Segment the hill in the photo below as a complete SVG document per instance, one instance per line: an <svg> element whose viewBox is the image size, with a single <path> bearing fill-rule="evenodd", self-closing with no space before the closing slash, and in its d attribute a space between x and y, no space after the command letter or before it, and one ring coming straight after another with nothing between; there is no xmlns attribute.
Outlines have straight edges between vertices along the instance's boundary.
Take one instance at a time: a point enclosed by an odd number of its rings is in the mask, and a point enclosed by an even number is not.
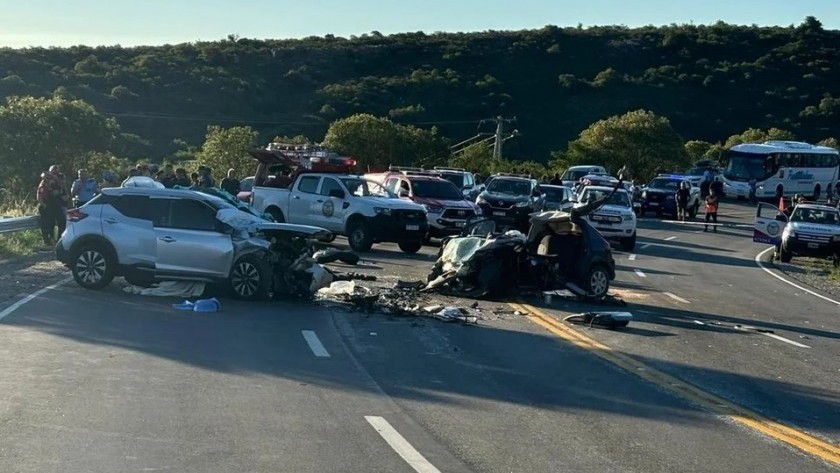
<svg viewBox="0 0 840 473"><path fill-rule="evenodd" d="M539 30L453 34L410 33L387 36L375 33L349 39L330 36L291 40L255 40L231 36L221 41L151 47L96 47L0 49L0 99L14 95L77 97L86 101L103 114L116 117L123 131L138 135L147 143L136 142L130 154L158 159L186 146L201 144L208 125L251 125L265 137L303 134L319 141L333 120L361 111L392 118L395 122L437 127L455 143L476 133L479 119L500 115L517 117L521 136L508 144L506 154L544 161L595 120L641 108L666 116L685 139L720 140L749 127L790 129L801 139L816 141L836 133L840 111L840 32L826 30L811 16L797 27L748 27L719 23L707 26L559 28L550 25Z"/></svg>

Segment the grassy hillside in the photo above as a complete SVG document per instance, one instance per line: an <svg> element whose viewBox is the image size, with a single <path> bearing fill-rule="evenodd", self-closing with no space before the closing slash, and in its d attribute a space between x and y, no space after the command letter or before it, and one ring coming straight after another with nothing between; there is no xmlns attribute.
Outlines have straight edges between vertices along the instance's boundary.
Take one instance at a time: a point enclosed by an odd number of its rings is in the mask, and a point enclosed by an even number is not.
<svg viewBox="0 0 840 473"><path fill-rule="evenodd" d="M457 142L476 133L479 119L500 115L517 117L522 136L509 144L507 154L544 160L597 119L643 107L670 118L673 126L685 139L719 140L750 127L792 129L800 138L816 141L836 133L840 115L840 31L824 31L818 21L810 17L797 27L758 28L727 25L628 28L614 27L582 29L549 27L527 31L429 35L417 33L383 36L375 32L358 38L316 37L299 40L263 41L230 37L223 41L153 47L135 47L0 49L0 97L19 95L78 97L92 104L102 113L116 117L124 131L138 135L148 143L133 147L133 154L160 158L186 145L177 139L200 145L208 124L253 126L265 137L302 134L320 140L332 120L358 112L367 112L422 126L438 125L442 134Z"/></svg>

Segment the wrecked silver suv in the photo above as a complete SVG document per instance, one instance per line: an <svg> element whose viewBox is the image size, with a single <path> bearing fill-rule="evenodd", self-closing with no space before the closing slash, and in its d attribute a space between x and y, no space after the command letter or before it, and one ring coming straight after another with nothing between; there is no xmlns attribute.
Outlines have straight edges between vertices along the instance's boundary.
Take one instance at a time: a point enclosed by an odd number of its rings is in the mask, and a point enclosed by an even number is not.
<svg viewBox="0 0 840 473"><path fill-rule="evenodd" d="M270 293L291 295L310 293L311 241L330 238L330 232L318 227L273 223L241 211L217 197L189 190L142 188L109 188L82 207L68 211L66 230L56 246L57 258L70 268L77 283L86 289L102 289L117 276L124 276L130 284L146 285L163 280L178 280L216 283L227 289L237 298L252 300L266 298Z"/></svg>

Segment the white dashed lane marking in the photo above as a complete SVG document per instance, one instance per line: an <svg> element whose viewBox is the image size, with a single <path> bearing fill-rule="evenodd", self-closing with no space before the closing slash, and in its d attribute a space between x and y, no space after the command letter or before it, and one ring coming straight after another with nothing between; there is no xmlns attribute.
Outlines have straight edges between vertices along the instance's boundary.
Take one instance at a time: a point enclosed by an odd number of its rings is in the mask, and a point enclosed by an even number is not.
<svg viewBox="0 0 840 473"><path fill-rule="evenodd" d="M638 269L634 269L634 271L639 277L646 278L646 277L645 273Z"/></svg>
<svg viewBox="0 0 840 473"><path fill-rule="evenodd" d="M688 304L692 303L690 301L674 294L669 292L663 292L663 294L678 302Z"/></svg>
<svg viewBox="0 0 840 473"><path fill-rule="evenodd" d="M303 337L311 350L316 357L330 357L330 355L326 349L323 345L315 332L310 330L302 330L301 332Z"/></svg>

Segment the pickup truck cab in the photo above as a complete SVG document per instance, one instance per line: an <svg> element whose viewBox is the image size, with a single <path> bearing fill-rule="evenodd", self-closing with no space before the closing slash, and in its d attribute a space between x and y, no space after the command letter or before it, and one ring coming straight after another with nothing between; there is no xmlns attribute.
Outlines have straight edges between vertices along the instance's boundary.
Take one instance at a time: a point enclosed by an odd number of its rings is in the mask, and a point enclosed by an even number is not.
<svg viewBox="0 0 840 473"><path fill-rule="evenodd" d="M419 250L428 231L426 211L421 205L399 198L379 184L356 175L331 172L318 172L307 170L293 172L280 184L266 182L268 167L273 159L266 153L252 153L260 162L255 178L251 205L258 211L268 213L278 222L318 226L336 234L346 235L352 250L360 252L368 251L376 242L396 242L403 252L414 253Z"/></svg>
<svg viewBox="0 0 840 473"><path fill-rule="evenodd" d="M840 261L840 211L834 207L809 203L799 204L792 210L789 217L771 204L760 203L757 210L753 241L776 245L776 255L784 263L790 262L793 256L832 257L836 267Z"/></svg>

